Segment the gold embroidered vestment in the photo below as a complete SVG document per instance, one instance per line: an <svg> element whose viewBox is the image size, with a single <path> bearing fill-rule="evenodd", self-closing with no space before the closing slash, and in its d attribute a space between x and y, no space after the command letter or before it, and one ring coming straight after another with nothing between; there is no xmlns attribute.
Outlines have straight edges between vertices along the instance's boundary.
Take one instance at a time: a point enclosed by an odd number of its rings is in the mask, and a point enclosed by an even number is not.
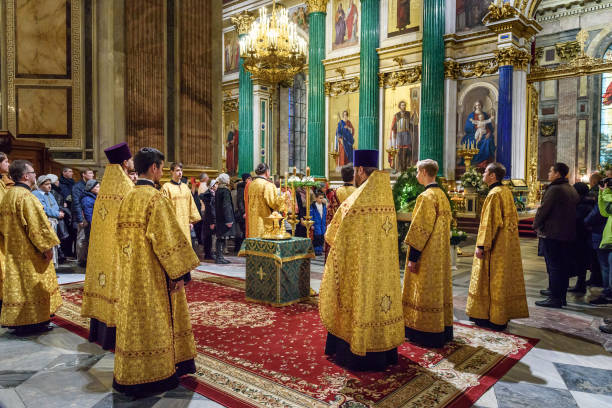
<svg viewBox="0 0 612 408"><path fill-rule="evenodd" d="M134 187L133 183L119 164L107 164L98 195L95 202L90 236L88 256L81 313L83 317L95 318L110 327L116 327L117 306L119 294L119 275L120 271L118 263L119 252L117 245L116 229L120 204L125 197Z"/></svg>
<svg viewBox="0 0 612 408"><path fill-rule="evenodd" d="M277 211L281 212L286 210L283 196L278 195L275 185L269 181L261 177L255 177L248 185L245 194L246 215L247 229L247 238L254 238L263 236L265 232L265 218L271 215L272 211Z"/></svg>
<svg viewBox="0 0 612 408"><path fill-rule="evenodd" d="M518 230L518 216L512 193L506 186L496 186L489 192L483 205L476 245L484 247L485 259L479 259L474 256L466 312L471 318L487 319L496 325L506 325L510 319L529 317L525 288Z"/></svg>
<svg viewBox="0 0 612 408"><path fill-rule="evenodd" d="M2 199L7 192L10 187L14 184L12 180L5 175L0 175L0 204L2 201ZM0 247L0 303L2 299L2 293L3 271L2 267L3 261L3 253ZM0 216L0 223L2 220Z"/></svg>
<svg viewBox="0 0 612 408"><path fill-rule="evenodd" d="M342 203L356 190L356 187L352 186L340 186L336 191L336 195L338 199L339 202Z"/></svg>
<svg viewBox="0 0 612 408"><path fill-rule="evenodd" d="M117 224L117 238L121 271L117 326L116 354L114 371L115 381L122 385L135 385L164 380L175 374L175 364L195 358L196 352L185 292L181 290L169 295L168 279L177 279L189 272L200 263L197 257L177 222L171 202L151 185L138 185L121 202Z"/></svg>
<svg viewBox="0 0 612 408"><path fill-rule="evenodd" d="M2 268L4 274L2 310L0 316L0 324L4 326L22 326L48 321L62 303L53 263L44 259L43 253L59 244L59 240L52 228L40 202L26 187L12 187L5 195L0 205L0 249L4 258Z"/></svg>
<svg viewBox="0 0 612 408"><path fill-rule="evenodd" d="M368 352L379 352L393 349L404 342L404 330L401 303L401 286L398 257L396 213L388 173L375 170L361 186L340 205L327 229L325 239L330 248L321 285L319 308L322 321L329 333L348 342L352 353L363 356Z"/></svg>
<svg viewBox="0 0 612 408"><path fill-rule="evenodd" d="M423 332L434 333L443 333L445 328L453 324L452 284L450 250L450 236L451 212L449 201L443 191L438 187L430 187L418 196L412 216L411 224L405 239L406 244L421 252L417 273L412 273L406 268L404 280L403 302L404 320L406 327Z"/></svg>
<svg viewBox="0 0 612 408"><path fill-rule="evenodd" d="M176 217L183 232L189 241L191 243L191 231L190 224L196 223L201 220L201 216L196 206L194 199L188 186L182 182L178 185L171 182L167 182L162 186L161 191L166 197L170 199L175 211Z"/></svg>

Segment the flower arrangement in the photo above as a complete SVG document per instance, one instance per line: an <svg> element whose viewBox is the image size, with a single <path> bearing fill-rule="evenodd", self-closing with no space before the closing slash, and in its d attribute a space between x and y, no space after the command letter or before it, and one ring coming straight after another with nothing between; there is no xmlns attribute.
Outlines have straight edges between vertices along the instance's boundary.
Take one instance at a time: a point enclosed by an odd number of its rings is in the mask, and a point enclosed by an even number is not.
<svg viewBox="0 0 612 408"><path fill-rule="evenodd" d="M451 228L451 233L450 244L454 246L467 239L467 233L463 231L459 230L455 228Z"/></svg>
<svg viewBox="0 0 612 408"><path fill-rule="evenodd" d="M413 211L418 195L426 189L418 182L416 175L417 171L416 167L411 167L399 176L393 188L393 194L396 210L400 212L409 212ZM436 181L448 197L448 195L444 183L437 176ZM453 205L451 201L451 209Z"/></svg>
<svg viewBox="0 0 612 408"><path fill-rule="evenodd" d="M485 195L488 191L488 186L483 182L482 178L482 174L474 167L470 167L461 177L462 186L465 188L475 188L477 192L481 195Z"/></svg>

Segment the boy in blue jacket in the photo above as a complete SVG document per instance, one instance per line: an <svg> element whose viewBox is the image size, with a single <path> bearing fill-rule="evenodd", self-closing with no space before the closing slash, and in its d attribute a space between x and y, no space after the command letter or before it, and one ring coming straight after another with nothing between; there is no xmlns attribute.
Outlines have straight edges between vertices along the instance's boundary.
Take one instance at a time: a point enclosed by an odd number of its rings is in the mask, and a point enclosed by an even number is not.
<svg viewBox="0 0 612 408"><path fill-rule="evenodd" d="M313 244L315 252L315 255L319 256L323 255L324 236L326 231L326 220L327 212L326 205L324 202L324 193L319 190L316 194L316 198L315 202L311 204L310 212L312 217L314 230L313 239Z"/></svg>

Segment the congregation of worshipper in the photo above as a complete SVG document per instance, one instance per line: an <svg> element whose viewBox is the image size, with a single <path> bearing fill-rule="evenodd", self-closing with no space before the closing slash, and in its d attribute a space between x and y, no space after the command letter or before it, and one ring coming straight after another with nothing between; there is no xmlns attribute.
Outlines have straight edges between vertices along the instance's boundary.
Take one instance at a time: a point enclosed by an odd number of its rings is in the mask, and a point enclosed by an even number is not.
<svg viewBox="0 0 612 408"><path fill-rule="evenodd" d="M0 408L219 408L376 408L526 408L612 408L612 0L3 0L0 4Z"/></svg>

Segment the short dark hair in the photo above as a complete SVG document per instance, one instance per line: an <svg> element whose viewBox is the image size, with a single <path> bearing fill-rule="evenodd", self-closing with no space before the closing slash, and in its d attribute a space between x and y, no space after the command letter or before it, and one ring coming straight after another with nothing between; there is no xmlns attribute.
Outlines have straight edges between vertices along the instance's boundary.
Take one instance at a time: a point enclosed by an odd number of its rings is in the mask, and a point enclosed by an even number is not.
<svg viewBox="0 0 612 408"><path fill-rule="evenodd" d="M315 197L320 197L318 196L325 197L325 195L323 191L319 190L317 190L315 194Z"/></svg>
<svg viewBox="0 0 612 408"><path fill-rule="evenodd" d="M342 180L347 183L352 181L354 178L354 167L350 165L345 165L341 168L341 172Z"/></svg>
<svg viewBox="0 0 612 408"><path fill-rule="evenodd" d="M574 184L574 188L579 195L580 197L584 197L589 194L590 189L588 184L587 184L583 182L578 182Z"/></svg>
<svg viewBox="0 0 612 408"><path fill-rule="evenodd" d="M249 173L244 173L241 175L242 181L246 181L249 178L251 178L251 174Z"/></svg>
<svg viewBox="0 0 612 408"><path fill-rule="evenodd" d="M258 175L262 175L269 171L269 166L265 163L261 163L256 167L255 172Z"/></svg>
<svg viewBox="0 0 612 408"><path fill-rule="evenodd" d="M368 177L375 171L379 169L376 167L363 167L365 173Z"/></svg>
<svg viewBox="0 0 612 408"><path fill-rule="evenodd" d="M0 151L0 162L3 162L4 160L8 159L8 157L5 153Z"/></svg>
<svg viewBox="0 0 612 408"><path fill-rule="evenodd" d="M554 171L559 173L561 177L566 178L569 173L569 168L566 164L561 162L557 162L552 166Z"/></svg>
<svg viewBox="0 0 612 408"><path fill-rule="evenodd" d="M506 169L504 165L498 162L494 162L487 165L485 171L489 171L495 174L497 182L498 181L502 181L506 174Z"/></svg>
<svg viewBox="0 0 612 408"><path fill-rule="evenodd" d="M150 147L144 147L137 152L134 157L134 167L138 174L145 174L153 164L155 164L160 167L165 158L164 154L158 150L154 148Z"/></svg>
<svg viewBox="0 0 612 408"><path fill-rule="evenodd" d="M170 171L174 171L177 167L181 169L183 169L183 164L180 162L173 162L170 167Z"/></svg>
<svg viewBox="0 0 612 408"><path fill-rule="evenodd" d="M82 177L85 173L86 173L90 171L94 172L93 171L93 169L89 168L83 168L85 169L81 169L80 173Z"/></svg>
<svg viewBox="0 0 612 408"><path fill-rule="evenodd" d="M70 167L64 167L62 170L62 174L67 171L72 170L74 170Z"/></svg>
<svg viewBox="0 0 612 408"><path fill-rule="evenodd" d="M25 160L14 160L9 167L9 174L11 178L14 182L19 182L27 172L27 166L33 167L32 162Z"/></svg>

